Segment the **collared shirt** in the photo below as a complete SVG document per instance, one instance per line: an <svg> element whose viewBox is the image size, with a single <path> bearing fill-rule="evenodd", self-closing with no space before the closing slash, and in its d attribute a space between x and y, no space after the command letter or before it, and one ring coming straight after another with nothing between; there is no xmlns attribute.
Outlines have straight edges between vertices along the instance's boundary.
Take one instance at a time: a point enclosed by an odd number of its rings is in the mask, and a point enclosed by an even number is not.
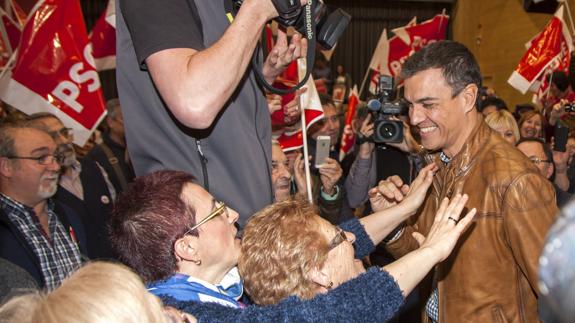
<svg viewBox="0 0 575 323"><path fill-rule="evenodd" d="M77 269L81 264L80 253L77 245L73 240L69 232L74 231L70 228L66 229L58 219L54 211L54 203L50 200L47 201L47 207L49 238L45 233L33 208L24 205L0 193L0 206L7 216L9 220L25 238L26 242L34 253L40 265L46 288L52 290L58 287L64 278Z"/></svg>

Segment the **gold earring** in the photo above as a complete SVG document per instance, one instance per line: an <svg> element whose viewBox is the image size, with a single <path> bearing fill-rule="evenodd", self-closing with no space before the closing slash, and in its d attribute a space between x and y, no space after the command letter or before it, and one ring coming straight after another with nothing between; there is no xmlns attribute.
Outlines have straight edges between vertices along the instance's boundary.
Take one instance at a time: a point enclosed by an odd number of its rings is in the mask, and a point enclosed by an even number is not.
<svg viewBox="0 0 575 323"><path fill-rule="evenodd" d="M329 285L327 287L328 290L331 290L333 287L333 281L330 281Z"/></svg>

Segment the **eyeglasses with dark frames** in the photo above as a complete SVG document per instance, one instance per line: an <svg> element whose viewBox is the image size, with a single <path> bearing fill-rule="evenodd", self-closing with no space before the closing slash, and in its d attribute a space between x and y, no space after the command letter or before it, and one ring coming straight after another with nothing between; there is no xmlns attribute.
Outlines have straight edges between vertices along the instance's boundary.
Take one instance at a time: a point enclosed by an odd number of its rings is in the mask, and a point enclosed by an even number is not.
<svg viewBox="0 0 575 323"><path fill-rule="evenodd" d="M5 158L12 159L16 159L35 160L38 164L43 165L49 165L55 162L61 165L63 157L61 154L46 154L37 157L27 156L5 156Z"/></svg>
<svg viewBox="0 0 575 323"><path fill-rule="evenodd" d="M347 236L343 230L341 228L337 227L336 228L337 231L335 237L330 241L328 246L329 252L343 242L347 240Z"/></svg>
<svg viewBox="0 0 575 323"><path fill-rule="evenodd" d="M185 236L202 225L216 217L216 216L224 214L228 217L229 217L227 207L224 202L216 202L220 204L220 206L219 206L213 210L210 214L187 231L184 234ZM214 200L214 204L216 203Z"/></svg>

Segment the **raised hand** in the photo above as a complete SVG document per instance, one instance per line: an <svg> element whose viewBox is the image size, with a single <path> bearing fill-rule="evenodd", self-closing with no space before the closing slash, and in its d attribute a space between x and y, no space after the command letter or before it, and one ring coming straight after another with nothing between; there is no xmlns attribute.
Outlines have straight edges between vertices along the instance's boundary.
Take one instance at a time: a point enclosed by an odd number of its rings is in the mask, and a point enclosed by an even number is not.
<svg viewBox="0 0 575 323"><path fill-rule="evenodd" d="M298 193L306 195L307 193L307 189L306 182L304 165L305 165L303 158L303 154L300 153L299 152L294 161L294 177L298 192Z"/></svg>
<svg viewBox="0 0 575 323"><path fill-rule="evenodd" d="M270 115L279 110L282 108L281 101L281 96L276 94L267 94L266 97L270 114Z"/></svg>
<svg viewBox="0 0 575 323"><path fill-rule="evenodd" d="M407 199L405 203L406 211L412 214L417 210L425 198L426 193L432 182L433 175L437 169L436 165L432 163L421 170L418 176L414 181L411 186L404 184L400 177L395 175L387 178L387 179L379 182L379 185L369 190L368 194L373 211L380 211L393 206Z"/></svg>
<svg viewBox="0 0 575 323"><path fill-rule="evenodd" d="M331 158L326 158L325 161L319 169L320 177L322 183L322 187L324 192L329 195L333 195L335 192L335 185L341 177L343 172L341 167L337 161Z"/></svg>
<svg viewBox="0 0 575 323"><path fill-rule="evenodd" d="M287 125L291 125L298 121L301 115L300 102L300 96L307 91L307 87L303 87L295 92L294 98L284 106L284 121Z"/></svg>
<svg viewBox="0 0 575 323"><path fill-rule="evenodd" d="M360 128L358 132L358 135L365 138L368 138L372 136L374 131L374 125L372 121L372 117L369 113L362 123ZM362 143L359 147L359 154L360 158L365 159L369 159L375 147L375 144L369 140Z"/></svg>
<svg viewBox="0 0 575 323"><path fill-rule="evenodd" d="M272 83L279 74L293 61L304 56L307 52L307 40L297 33L293 35L289 45L288 44L286 32L278 29L276 43L266 59L264 63L263 70L262 72L267 82Z"/></svg>
<svg viewBox="0 0 575 323"><path fill-rule="evenodd" d="M412 233L413 237L417 240L421 248L428 248L432 251L438 262L445 260L453 250L460 236L467 228L472 221L476 213L475 207L464 216L466 217L460 218L460 214L468 200L468 196L457 194L450 202L447 197L443 200L436 214L433 224L426 238L418 232Z"/></svg>

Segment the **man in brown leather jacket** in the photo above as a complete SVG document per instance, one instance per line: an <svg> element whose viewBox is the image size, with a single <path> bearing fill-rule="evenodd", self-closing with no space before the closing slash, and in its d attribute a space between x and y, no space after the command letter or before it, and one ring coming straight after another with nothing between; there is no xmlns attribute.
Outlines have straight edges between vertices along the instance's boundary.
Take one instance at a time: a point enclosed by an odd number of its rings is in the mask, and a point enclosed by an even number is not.
<svg viewBox="0 0 575 323"><path fill-rule="evenodd" d="M463 45L450 41L442 41L430 45L410 57L402 67L406 99L410 104L410 121L420 132L423 147L429 152L425 159L434 162L440 167L434 178L433 186L419 214L415 216L411 225L406 225L387 245L389 251L398 258L419 246L411 234L416 231L427 235L433 222L434 215L442 199L461 193L469 194L468 208L477 208L477 214L470 228L463 236L450 257L436 267L423 284L422 300L427 303L423 321L453 322L538 322L537 303L538 290L537 279L538 257L541 252L545 236L557 213L554 190L550 182L544 178L530 160L487 126L478 110L478 92L482 80L478 65L473 56Z"/></svg>

